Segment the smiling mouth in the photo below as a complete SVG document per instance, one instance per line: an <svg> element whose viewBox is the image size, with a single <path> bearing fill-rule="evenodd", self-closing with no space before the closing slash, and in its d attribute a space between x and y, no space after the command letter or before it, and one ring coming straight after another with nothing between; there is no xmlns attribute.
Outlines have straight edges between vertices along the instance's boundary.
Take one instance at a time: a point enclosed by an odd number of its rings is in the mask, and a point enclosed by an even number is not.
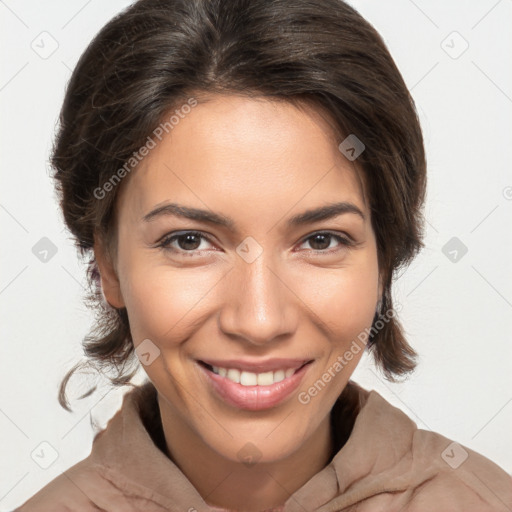
<svg viewBox="0 0 512 512"><path fill-rule="evenodd" d="M210 365L202 361L198 360L198 363L209 371L234 383L244 386L270 386L280 382L292 376L304 367L312 362L312 360L304 362L303 364L293 368L284 368L271 371L259 372L252 372L235 368L229 368Z"/></svg>
<svg viewBox="0 0 512 512"><path fill-rule="evenodd" d="M209 363L215 362L219 364L221 360L208 363L200 360L195 360L198 366L206 384L216 398L221 400L229 406L250 411L259 411L268 410L278 406L287 400L301 384L315 360L283 359L276 359L259 365L251 363L231 360L229 367L218 367ZM254 373L250 371L233 368L235 364L248 368L252 367L272 369L264 372ZM226 365L229 361L221 361Z"/></svg>

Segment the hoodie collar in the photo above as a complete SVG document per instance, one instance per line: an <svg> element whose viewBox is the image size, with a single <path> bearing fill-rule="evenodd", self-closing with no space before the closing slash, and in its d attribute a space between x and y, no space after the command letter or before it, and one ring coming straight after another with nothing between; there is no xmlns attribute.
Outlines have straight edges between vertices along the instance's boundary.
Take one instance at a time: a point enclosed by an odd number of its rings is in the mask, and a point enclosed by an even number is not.
<svg viewBox="0 0 512 512"><path fill-rule="evenodd" d="M389 473L393 473L393 491L406 486L405 478L401 478L406 472L404 465L398 463L410 450L412 439L416 426L406 415L383 399L376 391L366 391L350 380L332 410L333 426L346 424L347 414L354 416L348 419L353 428L337 437L343 444L328 464L288 498L283 512L296 512L313 511L321 507L323 512L330 512L349 505L388 489ZM103 474L125 493L134 494L156 502L170 511L187 511L208 512L212 510L187 478L167 455L158 406L157 392L152 382L148 381L125 394L121 409L113 416L104 430L98 433L94 439L90 459L97 464Z"/></svg>

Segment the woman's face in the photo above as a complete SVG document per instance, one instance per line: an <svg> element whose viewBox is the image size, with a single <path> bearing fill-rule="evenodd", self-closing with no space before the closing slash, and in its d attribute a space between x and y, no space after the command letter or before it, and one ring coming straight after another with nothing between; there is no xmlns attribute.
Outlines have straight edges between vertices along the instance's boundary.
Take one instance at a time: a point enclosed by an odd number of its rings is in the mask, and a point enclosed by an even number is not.
<svg viewBox="0 0 512 512"><path fill-rule="evenodd" d="M336 140L315 110L302 111L288 103L218 94L192 108L154 147L124 185L117 204L118 228L116 275L110 272L96 246L105 296L112 305L127 308L133 339L145 371L159 392L159 402L168 416L184 425L191 436L224 457L237 462L244 446L256 446L262 461L277 460L293 453L328 420L329 412L359 362L364 348L360 334L371 326L380 292L376 245L367 204L353 164L339 152ZM207 360L231 371L225 376L215 375L202 364ZM336 215L315 215L310 212L341 203ZM289 378L279 370L299 368L305 362L311 362ZM251 363L262 363L262 371L248 372ZM294 359L266 366L273 359ZM241 384L233 382L243 369ZM351 350L352 358L343 355Z"/></svg>

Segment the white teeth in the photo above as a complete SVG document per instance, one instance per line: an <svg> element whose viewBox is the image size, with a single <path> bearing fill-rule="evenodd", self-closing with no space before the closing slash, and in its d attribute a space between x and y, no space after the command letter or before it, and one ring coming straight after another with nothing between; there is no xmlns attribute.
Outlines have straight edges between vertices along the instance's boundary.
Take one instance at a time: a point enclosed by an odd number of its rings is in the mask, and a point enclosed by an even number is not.
<svg viewBox="0 0 512 512"><path fill-rule="evenodd" d="M229 369L212 366L213 372L234 382L246 386L255 386L253 385L268 386L277 383L291 376L295 373L296 369L292 368L285 370L278 370L274 372L271 371L257 374L252 372L243 371L241 372L237 369Z"/></svg>
<svg viewBox="0 0 512 512"><path fill-rule="evenodd" d="M258 384L258 375L254 373L246 372L248 371L243 371L240 375L240 384L246 386L253 386Z"/></svg>
<svg viewBox="0 0 512 512"><path fill-rule="evenodd" d="M261 386L265 386L270 385L274 383L274 376L272 371L268 371L270 372L261 373L257 375L257 384Z"/></svg>
<svg viewBox="0 0 512 512"><path fill-rule="evenodd" d="M227 373L226 377L230 380L236 383L240 383L240 371L236 369L229 369L228 371L227 369Z"/></svg>
<svg viewBox="0 0 512 512"><path fill-rule="evenodd" d="M282 381L286 377L285 372L284 370L279 370L274 373L274 382L278 382Z"/></svg>

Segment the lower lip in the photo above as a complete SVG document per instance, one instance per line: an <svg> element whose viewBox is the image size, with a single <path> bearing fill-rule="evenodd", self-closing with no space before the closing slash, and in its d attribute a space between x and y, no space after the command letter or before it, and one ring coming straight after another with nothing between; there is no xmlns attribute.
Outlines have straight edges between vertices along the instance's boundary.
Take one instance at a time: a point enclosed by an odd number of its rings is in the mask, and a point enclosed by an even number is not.
<svg viewBox="0 0 512 512"><path fill-rule="evenodd" d="M293 393L299 386L311 363L306 364L292 375L280 382L265 386L244 386L212 372L199 363L197 363L207 378L211 386L222 399L227 403L238 408L253 411L262 410L274 407L278 405Z"/></svg>

